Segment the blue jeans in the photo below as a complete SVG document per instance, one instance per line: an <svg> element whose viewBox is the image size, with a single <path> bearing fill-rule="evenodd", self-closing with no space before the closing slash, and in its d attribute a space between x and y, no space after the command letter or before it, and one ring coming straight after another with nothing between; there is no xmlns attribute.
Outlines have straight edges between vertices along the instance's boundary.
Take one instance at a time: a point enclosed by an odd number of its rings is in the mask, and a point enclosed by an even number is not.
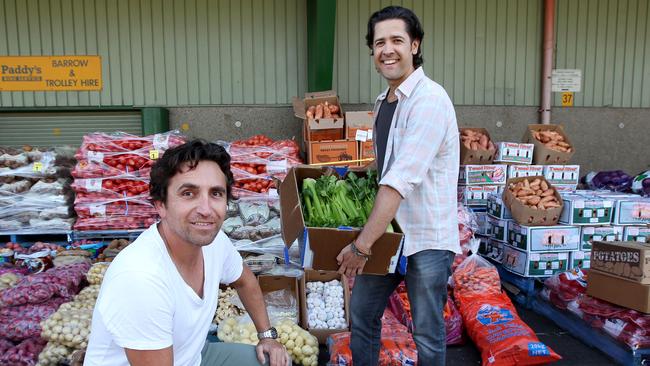
<svg viewBox="0 0 650 366"><path fill-rule="evenodd" d="M381 318L390 295L404 278L410 303L414 323L413 336L418 352L418 365L445 365L446 333L443 313L447 298L447 282L450 275L454 253L446 250L424 250L408 257L407 271L405 277L399 274L377 275L358 275L355 281L351 299L351 348L354 366L374 366L378 364L381 333Z"/></svg>

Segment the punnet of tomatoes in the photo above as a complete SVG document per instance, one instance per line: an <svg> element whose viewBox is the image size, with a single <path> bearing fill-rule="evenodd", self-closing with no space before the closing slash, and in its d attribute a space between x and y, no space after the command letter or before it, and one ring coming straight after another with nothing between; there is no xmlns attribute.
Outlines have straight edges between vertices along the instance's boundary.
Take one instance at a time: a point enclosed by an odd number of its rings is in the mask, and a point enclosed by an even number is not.
<svg viewBox="0 0 650 366"><path fill-rule="evenodd" d="M240 180L236 180L233 187L249 191L260 193L266 193L270 189L276 187L273 181L269 179L242 179Z"/></svg>

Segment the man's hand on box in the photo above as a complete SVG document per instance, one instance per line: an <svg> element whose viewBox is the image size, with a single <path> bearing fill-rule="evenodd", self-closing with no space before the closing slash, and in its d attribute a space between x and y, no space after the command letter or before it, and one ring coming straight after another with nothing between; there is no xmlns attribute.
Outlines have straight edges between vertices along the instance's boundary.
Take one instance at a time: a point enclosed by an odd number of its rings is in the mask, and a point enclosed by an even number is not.
<svg viewBox="0 0 650 366"><path fill-rule="evenodd" d="M350 244L343 248L337 257L337 261L339 265L338 273L351 277L361 274L366 263L367 259L361 256L356 255L353 251Z"/></svg>

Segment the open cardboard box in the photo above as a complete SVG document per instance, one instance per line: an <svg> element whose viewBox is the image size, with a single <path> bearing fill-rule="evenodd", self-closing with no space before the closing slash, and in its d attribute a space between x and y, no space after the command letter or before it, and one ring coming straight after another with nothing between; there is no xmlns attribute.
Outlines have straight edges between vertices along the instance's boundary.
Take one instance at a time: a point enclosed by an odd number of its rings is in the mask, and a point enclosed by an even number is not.
<svg viewBox="0 0 650 366"><path fill-rule="evenodd" d="M334 271L338 270L337 256L343 248L359 235L360 229L349 229L306 227L301 207L300 193L302 189L302 181L306 178L312 178L316 179L325 174L337 174L332 168L303 166L292 167L279 187L280 201L282 238L288 247L297 240L300 246L301 264L306 268ZM375 243L372 248L373 254L364 267L364 274L383 274L395 272L404 235L394 219L392 223L395 233L384 233ZM360 176L364 175L364 171L355 171Z"/></svg>
<svg viewBox="0 0 650 366"><path fill-rule="evenodd" d="M566 134L561 125L549 124L530 124L523 138L523 143L534 143L533 164L539 165L562 164L567 164L575 152L575 147ZM540 141L533 137L532 131L550 131L548 130L557 132L564 137L565 142L569 144L571 148L571 152L563 152L551 149Z"/></svg>
<svg viewBox="0 0 650 366"><path fill-rule="evenodd" d="M522 225L531 226L548 226L557 224L561 215L563 207L563 201L561 196L558 191L554 188L554 194L561 207L542 210L534 209L517 200L509 189L511 184L516 184L521 181L526 180L533 181L538 178L547 183L549 187L552 187L543 176L533 176L527 177L513 178L508 180L503 195L503 201L510 211L514 220Z"/></svg>
<svg viewBox="0 0 650 366"><path fill-rule="evenodd" d="M299 325L301 321L300 316L300 308L301 304L299 279L296 277L289 277L277 275L259 275L257 278L258 282L263 294L266 294L270 292L284 290L290 290L296 301L297 307L297 319Z"/></svg>
<svg viewBox="0 0 650 366"><path fill-rule="evenodd" d="M461 141L460 146L460 165L479 164L490 164L492 163L496 153L496 149L484 149L480 148L476 150L468 149ZM461 136L463 131L469 130L477 132L480 132L488 137L489 141L493 141L492 140L486 128L461 128L459 129Z"/></svg>
<svg viewBox="0 0 650 366"><path fill-rule="evenodd" d="M330 90L320 92L306 93L303 99L296 97L293 98L293 105L294 115L298 118L304 120L303 131L303 137L305 142L310 141L337 140L343 139L345 134L343 113L336 92ZM338 106L340 118L326 118L314 119L306 117L306 111L311 106L315 106L325 102Z"/></svg>
<svg viewBox="0 0 650 366"><path fill-rule="evenodd" d="M349 312L350 292L347 277L334 271L320 271L307 269L300 281L300 287L302 327L307 330L318 339L320 344L325 344L327 339L331 334L348 331L350 322ZM307 299L306 283L318 281L323 282L328 282L335 279L340 281L343 287L344 305L344 317L346 321L347 327L340 329L310 329L308 324Z"/></svg>

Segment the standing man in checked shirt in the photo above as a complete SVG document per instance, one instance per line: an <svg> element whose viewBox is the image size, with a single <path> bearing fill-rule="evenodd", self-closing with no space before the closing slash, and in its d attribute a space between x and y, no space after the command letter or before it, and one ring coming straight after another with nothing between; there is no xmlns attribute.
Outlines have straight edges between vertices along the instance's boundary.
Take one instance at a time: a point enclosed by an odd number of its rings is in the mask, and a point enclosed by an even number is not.
<svg viewBox="0 0 650 366"><path fill-rule="evenodd" d="M445 365L446 336L443 310L447 300L447 282L455 253L460 253L458 231L456 190L459 165L459 135L453 104L444 89L425 75L422 68L421 43L424 35L421 24L413 12L401 7L389 6L373 14L369 19L366 40L377 70L386 80L389 86L376 100L374 111L375 150L379 177L379 188L374 207L367 223L357 238L338 254L339 272L351 276L357 275L351 301L351 349L355 366L378 365L381 330L381 318L389 297L401 280L405 279L414 321L413 337L417 347L419 365ZM382 276L361 274L366 261L372 254L373 244L382 235L393 218L397 219L405 234L402 254L407 258L407 274L394 273Z"/></svg>

